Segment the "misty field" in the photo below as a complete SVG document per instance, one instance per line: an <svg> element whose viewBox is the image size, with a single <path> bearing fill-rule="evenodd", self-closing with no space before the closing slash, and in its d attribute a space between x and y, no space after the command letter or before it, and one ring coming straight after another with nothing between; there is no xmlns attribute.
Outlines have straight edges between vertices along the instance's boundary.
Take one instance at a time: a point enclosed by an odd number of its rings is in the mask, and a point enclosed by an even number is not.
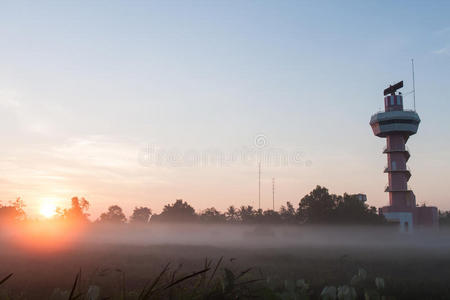
<svg viewBox="0 0 450 300"><path fill-rule="evenodd" d="M3 234L0 258L0 278L12 273L12 277L1 285L0 299L68 299L77 273L81 274L75 290L80 292L78 299L87 299L89 287L95 286L102 296L97 299L134 299L168 267L161 280L170 283L196 272L198 275L188 278L173 286L170 293L160 294L159 298L198 298L198 294L191 294L191 290L203 288L202 284L224 289L224 281L237 277L235 283L240 293L238 298L292 299L289 293L290 285L299 285L305 289L301 294L312 299L318 299L325 286L351 286L352 278L362 270L367 274L365 280L375 288L375 278L382 278L385 283L379 294L402 299L448 299L450 295L450 241L448 232L419 232L415 234L398 234L392 228L346 227L289 227L176 225L128 226L98 226L91 227L80 239L61 249L41 251L15 246L13 233ZM228 296L222 293L221 298L237 298L231 291ZM217 298L213 292L201 298Z"/></svg>

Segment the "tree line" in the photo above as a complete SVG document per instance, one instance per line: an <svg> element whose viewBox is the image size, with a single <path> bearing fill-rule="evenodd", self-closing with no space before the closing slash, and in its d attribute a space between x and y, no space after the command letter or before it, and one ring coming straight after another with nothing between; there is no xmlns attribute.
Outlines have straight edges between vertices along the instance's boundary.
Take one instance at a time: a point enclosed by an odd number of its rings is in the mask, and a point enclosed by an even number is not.
<svg viewBox="0 0 450 300"><path fill-rule="evenodd" d="M257 224L261 223L274 224L381 224L385 223L384 217L377 214L377 209L360 200L357 195L351 195L346 193L342 195L330 194L327 188L318 186L302 198L296 206L289 201L278 210L267 210L257 209L250 205L238 207L231 206L223 213L213 207L208 208L198 212L187 202L179 199L172 203L165 205L160 215L153 213L150 207L135 207L131 216L127 217L119 205L112 205L96 219L94 223L112 223L119 224L128 223L135 224L177 222L219 223L242 224ZM57 208L54 219L67 220L73 220L85 222L91 222L88 212L90 203L84 198L73 197L71 201L71 207L65 209ZM23 200L18 199L8 205L0 205L0 220L26 220Z"/></svg>

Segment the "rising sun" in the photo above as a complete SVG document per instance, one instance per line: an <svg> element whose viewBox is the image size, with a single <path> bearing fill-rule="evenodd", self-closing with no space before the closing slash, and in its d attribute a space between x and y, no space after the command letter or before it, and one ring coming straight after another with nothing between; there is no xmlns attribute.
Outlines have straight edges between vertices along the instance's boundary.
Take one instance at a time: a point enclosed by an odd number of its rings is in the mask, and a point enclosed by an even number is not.
<svg viewBox="0 0 450 300"><path fill-rule="evenodd" d="M46 218L50 218L54 216L56 213L56 207L54 204L50 203L43 203L41 206L40 210L40 214Z"/></svg>

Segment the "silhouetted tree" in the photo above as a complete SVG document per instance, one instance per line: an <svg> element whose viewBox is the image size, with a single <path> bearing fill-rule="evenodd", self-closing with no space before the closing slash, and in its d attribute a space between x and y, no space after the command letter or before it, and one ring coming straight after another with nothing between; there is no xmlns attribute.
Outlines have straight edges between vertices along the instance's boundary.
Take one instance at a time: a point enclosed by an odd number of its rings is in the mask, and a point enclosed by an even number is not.
<svg viewBox="0 0 450 300"><path fill-rule="evenodd" d="M229 223L236 223L240 221L239 212L233 205L228 208L226 213L225 214L226 221Z"/></svg>
<svg viewBox="0 0 450 300"><path fill-rule="evenodd" d="M226 221L225 213L224 215L213 207L212 207L204 210L200 215L200 219L202 222L215 223L221 223Z"/></svg>
<svg viewBox="0 0 450 300"><path fill-rule="evenodd" d="M317 186L311 193L302 198L299 205L298 214L299 218L304 222L313 223L355 224L380 224L385 222L385 218L377 214L377 209L374 207L370 207L356 195L350 195L346 193L342 196L338 196L334 194L330 194L326 188L319 186Z"/></svg>
<svg viewBox="0 0 450 300"><path fill-rule="evenodd" d="M152 216L151 221L176 222L191 222L196 220L197 216L193 207L192 207L186 202L181 199L177 199L172 205L169 204L165 206L161 214Z"/></svg>
<svg viewBox="0 0 450 300"><path fill-rule="evenodd" d="M334 213L334 219L337 223L346 224L370 224L381 223L384 218L378 215L375 207L370 207L364 202L359 199L357 195L350 195L345 193L343 196L337 196L337 204Z"/></svg>
<svg viewBox="0 0 450 300"><path fill-rule="evenodd" d="M285 223L293 223L297 221L297 214L295 209L293 205L288 201L287 203L286 201L286 206L281 206L279 214L284 224Z"/></svg>
<svg viewBox="0 0 450 300"><path fill-rule="evenodd" d="M25 219L26 215L23 209L25 205L21 198L17 198L16 200L9 203L9 205L2 205L0 202L0 222L8 222L21 221Z"/></svg>
<svg viewBox="0 0 450 300"><path fill-rule="evenodd" d="M241 207L238 212L239 217L242 222L245 223L254 223L256 220L256 216L257 212L254 210L252 206L241 206Z"/></svg>
<svg viewBox="0 0 450 300"><path fill-rule="evenodd" d="M125 223L127 219L126 218L125 214L123 213L122 208L117 205L114 205L109 207L107 212L101 214L98 220L99 222L110 223L120 224L121 223Z"/></svg>
<svg viewBox="0 0 450 300"><path fill-rule="evenodd" d="M133 211L133 213L130 218L130 223L147 223L150 219L150 217L152 213L151 209L147 207L135 207Z"/></svg>
<svg viewBox="0 0 450 300"><path fill-rule="evenodd" d="M257 223L264 223L265 221L264 215L264 211L260 208L260 209L255 210L254 217L254 222Z"/></svg>
<svg viewBox="0 0 450 300"><path fill-rule="evenodd" d="M302 198L299 204L298 213L299 217L302 222L313 223L329 223L333 221L333 212L336 207L336 195L330 195L328 191L325 187L318 186L307 195Z"/></svg>
<svg viewBox="0 0 450 300"><path fill-rule="evenodd" d="M280 215L277 211L271 210L267 210L263 212L262 221L264 223L274 224L278 224L282 222L282 219Z"/></svg>
<svg viewBox="0 0 450 300"><path fill-rule="evenodd" d="M442 226L450 226L450 211L439 211L439 225Z"/></svg>
<svg viewBox="0 0 450 300"><path fill-rule="evenodd" d="M90 205L88 201L84 198L73 197L71 200L71 208L67 209L63 209L59 208L56 209L57 217L73 221L78 221L87 222L89 221L88 216L89 218L88 210Z"/></svg>
<svg viewBox="0 0 450 300"><path fill-rule="evenodd" d="M135 207L133 213L130 217L130 223L146 223L150 221L179 222L186 222L199 221L207 223L219 222L253 224L272 224L281 223L285 224L306 223L359 224L380 224L386 222L385 217L378 215L376 207L370 207L357 196L346 194L339 196L331 193L325 187L317 186L310 193L302 198L297 209L289 202L282 206L279 211L255 209L251 206L241 206L238 210L233 206L228 207L224 214L213 207L206 209L196 215L194 208L181 199L177 199L174 203L165 205L160 215L152 215L151 209L146 207ZM71 202L71 207L67 209L57 208L57 218L89 222L88 216L89 202L84 198L72 197ZM0 203L0 221L19 221L25 219L24 202L20 198L6 206ZM107 212L101 214L97 222L125 223L127 220L121 208L117 204L109 207ZM450 212L440 212L440 225L450 224Z"/></svg>

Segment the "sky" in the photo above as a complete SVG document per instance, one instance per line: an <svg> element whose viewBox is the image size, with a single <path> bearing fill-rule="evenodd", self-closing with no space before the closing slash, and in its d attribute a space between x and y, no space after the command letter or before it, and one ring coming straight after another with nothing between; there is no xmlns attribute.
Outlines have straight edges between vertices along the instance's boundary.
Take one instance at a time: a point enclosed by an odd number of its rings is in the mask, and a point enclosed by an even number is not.
<svg viewBox="0 0 450 300"><path fill-rule="evenodd" d="M168 203L180 198L186 200L199 211L212 206L224 211L229 205L258 205L258 161L261 160L261 208L272 208L272 177L275 181L275 208L290 200L296 207L300 199L317 185L325 186L333 193L366 193L370 205L379 207L388 204L388 196L384 191L388 176L383 173L387 158L381 153L386 141L374 136L369 125L370 116L383 108L383 88L400 80L405 82L404 93L412 91L411 58L415 61L416 108L422 121L417 134L409 139L411 178L409 183L418 201L450 211L450 135L450 2L442 1L0 1L0 199L4 205L20 196L25 201L27 214L34 215L45 202L67 208L72 196L85 197L91 204L90 212L93 220L110 205L119 204L129 216L135 206L147 206L157 213ZM407 108L413 108L413 100L411 94L403 99Z"/></svg>

